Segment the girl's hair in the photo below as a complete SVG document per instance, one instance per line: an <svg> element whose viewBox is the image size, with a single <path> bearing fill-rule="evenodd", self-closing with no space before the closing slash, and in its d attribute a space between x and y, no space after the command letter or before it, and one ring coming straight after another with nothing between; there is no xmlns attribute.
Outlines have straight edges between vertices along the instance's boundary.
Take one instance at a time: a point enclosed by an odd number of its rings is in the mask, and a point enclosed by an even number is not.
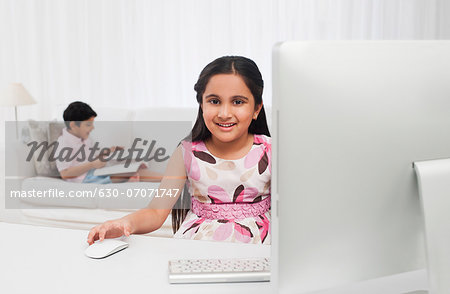
<svg viewBox="0 0 450 294"><path fill-rule="evenodd" d="M261 74L255 62L250 59L240 56L225 56L217 59L208 64L202 71L194 88L196 92L196 98L199 105L197 118L190 135L184 140L200 141L204 141L211 137L211 133L207 128L203 118L203 112L201 106L204 92L211 77L218 74L232 74L239 75L253 95L255 102L255 108L262 104L262 96L264 84ZM190 207L190 196L185 185L184 192L180 197L172 212L172 226L174 233L178 230L188 211L186 207ZM248 132L252 134L262 134L270 137L264 107L263 105L258 115L257 119L252 121L249 127Z"/></svg>

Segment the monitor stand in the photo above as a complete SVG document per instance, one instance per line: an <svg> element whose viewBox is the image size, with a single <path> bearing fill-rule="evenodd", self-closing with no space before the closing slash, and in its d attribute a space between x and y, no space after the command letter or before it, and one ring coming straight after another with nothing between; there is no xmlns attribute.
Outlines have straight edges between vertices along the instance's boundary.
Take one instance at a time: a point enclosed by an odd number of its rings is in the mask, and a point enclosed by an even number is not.
<svg viewBox="0 0 450 294"><path fill-rule="evenodd" d="M423 161L414 163L414 167L416 172L424 218L428 276L429 282L429 294L445 293L449 293L450 285L450 245L450 159L439 159L437 160Z"/></svg>

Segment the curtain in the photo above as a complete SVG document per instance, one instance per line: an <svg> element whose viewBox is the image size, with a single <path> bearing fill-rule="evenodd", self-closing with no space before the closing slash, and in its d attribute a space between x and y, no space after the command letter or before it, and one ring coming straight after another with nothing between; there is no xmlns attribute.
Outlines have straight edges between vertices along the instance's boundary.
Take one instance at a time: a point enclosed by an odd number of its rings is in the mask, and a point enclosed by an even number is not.
<svg viewBox="0 0 450 294"><path fill-rule="evenodd" d="M72 101L81 100L94 106L104 106L134 108L158 106L196 106L193 87L202 68L209 62L222 55L243 55L251 58L258 64L265 80L264 101L271 106L271 48L277 42L286 40L391 39L444 39L450 36L450 5L444 0L289 0L283 1L261 0L20 0L0 0L0 88L11 82L21 82L38 102L36 105L19 107L19 120L31 119L47 120L62 116L58 112ZM3 120L14 120L14 109L2 107L0 113Z"/></svg>

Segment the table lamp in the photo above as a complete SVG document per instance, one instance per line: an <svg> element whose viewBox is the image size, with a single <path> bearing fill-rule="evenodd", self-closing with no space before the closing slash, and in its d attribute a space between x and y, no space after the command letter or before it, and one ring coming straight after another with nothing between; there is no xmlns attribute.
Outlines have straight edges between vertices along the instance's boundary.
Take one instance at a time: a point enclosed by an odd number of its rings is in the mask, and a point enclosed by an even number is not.
<svg viewBox="0 0 450 294"><path fill-rule="evenodd" d="M0 94L0 106L14 106L15 110L16 131L16 135L18 138L17 119L18 119L17 114L17 106L24 105L35 104L36 102L26 89L24 88L22 84L18 83L10 83Z"/></svg>

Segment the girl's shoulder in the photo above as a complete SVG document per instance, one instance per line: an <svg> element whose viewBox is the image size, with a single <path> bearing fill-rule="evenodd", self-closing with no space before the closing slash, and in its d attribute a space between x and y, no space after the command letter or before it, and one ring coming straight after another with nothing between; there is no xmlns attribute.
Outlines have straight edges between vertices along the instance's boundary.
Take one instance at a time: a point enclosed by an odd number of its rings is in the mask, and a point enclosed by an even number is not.
<svg viewBox="0 0 450 294"><path fill-rule="evenodd" d="M271 145L272 141L272 138L268 136L261 134L254 134L254 144L258 145L261 144L267 145Z"/></svg>
<svg viewBox="0 0 450 294"><path fill-rule="evenodd" d="M199 151L207 151L207 149L205 143L202 141L195 141L183 140L182 142L181 140L181 145L184 150Z"/></svg>

